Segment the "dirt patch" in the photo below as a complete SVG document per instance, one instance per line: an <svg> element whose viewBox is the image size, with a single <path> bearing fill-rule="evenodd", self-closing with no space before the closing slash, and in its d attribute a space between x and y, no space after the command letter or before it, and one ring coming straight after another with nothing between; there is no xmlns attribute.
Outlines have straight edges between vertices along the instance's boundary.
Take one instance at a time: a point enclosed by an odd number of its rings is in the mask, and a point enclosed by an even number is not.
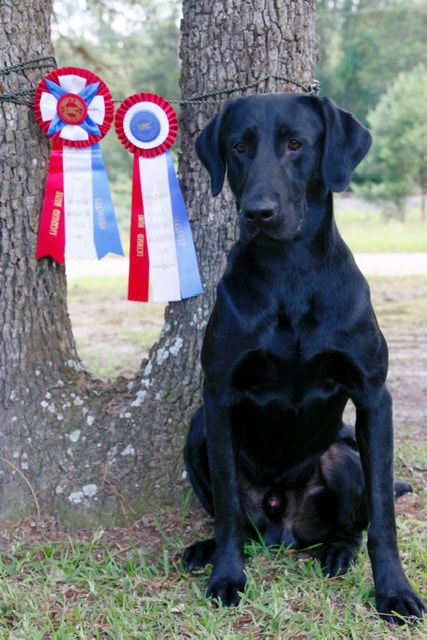
<svg viewBox="0 0 427 640"><path fill-rule="evenodd" d="M396 442L406 441L410 432L410 439L425 443L427 379L427 277L406 278L371 278L372 299L381 328L387 340L389 352L389 364L388 385L393 397L395 432Z"/></svg>
<svg viewBox="0 0 427 640"><path fill-rule="evenodd" d="M17 543L21 543L28 549L48 543L68 545L72 543L92 544L96 537L96 544L100 547L106 545L124 555L132 549L137 549L143 552L153 551L163 544L167 538L172 543L180 539L184 539L186 544L195 539L207 536L213 524L199 506L195 505L185 516L179 508L172 508L159 514L149 514L127 527L113 527L97 531L90 529L67 531L53 517L45 516L40 518L29 516L16 523L2 522L0 532L0 550L11 552Z"/></svg>
<svg viewBox="0 0 427 640"><path fill-rule="evenodd" d="M152 303L148 304L131 302L126 299L126 278L110 278L111 285L108 289L96 287L97 280L84 279L71 281L68 288L68 306L78 353L86 368L102 379L114 379L118 376L132 377L138 370L142 359L147 357L150 348L158 338L162 329L165 304Z"/></svg>

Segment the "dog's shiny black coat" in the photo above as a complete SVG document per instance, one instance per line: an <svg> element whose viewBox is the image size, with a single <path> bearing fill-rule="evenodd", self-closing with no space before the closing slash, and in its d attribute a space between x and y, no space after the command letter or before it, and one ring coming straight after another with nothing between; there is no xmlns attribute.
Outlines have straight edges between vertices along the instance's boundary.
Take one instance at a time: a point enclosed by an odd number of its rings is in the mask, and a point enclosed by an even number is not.
<svg viewBox="0 0 427 640"><path fill-rule="evenodd" d="M333 216L332 191L342 191L371 145L370 135L352 115L336 107L330 99L288 94L248 96L229 103L203 130L196 143L196 150L211 176L213 196L221 191L226 173L237 203L240 237L229 254L227 267L218 287L216 303L205 334L201 360L205 374L204 403L193 418L185 450L186 463L195 492L206 509L215 517L215 539L197 543L186 550L184 561L189 569L215 562L207 593L227 605L237 604L245 583L243 549L244 532L256 526L270 545L282 542L299 547L324 542L320 557L326 573L335 575L348 569L369 519L368 547L375 579L377 608L393 621L392 610L403 616L420 616L424 606L410 588L398 556L393 500L391 399L386 387L387 347L376 321L367 284L337 230ZM343 409L350 398L356 407L356 440L342 424Z"/></svg>

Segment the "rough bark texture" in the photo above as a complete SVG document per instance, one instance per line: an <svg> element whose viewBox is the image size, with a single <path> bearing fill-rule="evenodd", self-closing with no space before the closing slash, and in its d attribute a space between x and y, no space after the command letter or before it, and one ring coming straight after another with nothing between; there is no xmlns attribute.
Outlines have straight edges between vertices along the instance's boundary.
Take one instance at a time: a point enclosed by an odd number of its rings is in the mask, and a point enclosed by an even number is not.
<svg viewBox="0 0 427 640"><path fill-rule="evenodd" d="M195 136L222 104L210 100L182 106L180 177L194 231L205 289L204 296L167 306L163 333L134 380L119 380L111 386L92 379L77 358L66 306L66 286L64 270L48 258L37 262L33 257L49 147L27 107L4 103L0 107L0 153L2 158L0 196L0 328L2 339L0 346L0 446L0 519L15 519L37 508L30 484L42 510L53 514L69 526L121 523L167 503L177 502L187 489L182 458L182 447L190 416L200 401L201 376L199 358L203 331L213 303L216 284L222 272L227 251L236 235L235 210L228 189L213 202L208 179L193 151ZM183 66L181 86L183 98L252 83L269 74L309 82L313 78L316 54L315 27L315 0L184 0L181 53ZM2 67L51 52L49 36L50 1L3 0L0 21L0 50ZM36 71L6 76L4 92L34 86L45 72ZM272 79L259 87L257 91L280 91L289 89Z"/></svg>
<svg viewBox="0 0 427 640"><path fill-rule="evenodd" d="M0 327L0 446L0 513L2 517L18 517L27 512L32 498L16 467L31 477L38 477L37 487L41 496L52 472L48 463L45 437L50 427L41 426L40 433L34 433L46 420L41 402L48 389L61 379L69 377L69 370L76 366L77 358L66 303L66 284L64 268L49 260L37 262L34 258L35 243L43 192L41 186L44 182L49 154L49 145L36 123L31 108L6 102L0 108ZM4 68L39 57L53 54L50 37L51 0L33 2L2 0L0 16L0 66ZM2 94L31 89L41 79L42 70L15 71L0 77Z"/></svg>

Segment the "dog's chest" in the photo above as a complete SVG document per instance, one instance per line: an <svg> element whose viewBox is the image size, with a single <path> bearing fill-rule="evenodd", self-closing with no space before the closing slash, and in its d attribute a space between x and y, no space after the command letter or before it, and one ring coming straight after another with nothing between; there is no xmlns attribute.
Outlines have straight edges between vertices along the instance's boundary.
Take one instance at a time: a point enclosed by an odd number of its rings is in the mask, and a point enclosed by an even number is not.
<svg viewBox="0 0 427 640"><path fill-rule="evenodd" d="M346 363L341 362L334 351L321 351L310 357L306 357L303 343L282 329L282 344L280 349L273 340L273 348L255 348L241 356L232 373L233 399L231 413L233 427L239 447L248 458L263 468L271 466L278 470L292 467L306 457L321 451L332 442L341 425L342 415L347 399L342 371L347 371Z"/></svg>
<svg viewBox="0 0 427 640"><path fill-rule="evenodd" d="M286 356L274 352L261 349L251 351L243 356L235 368L232 375L232 385L241 399L249 399L258 405L264 405L277 401L283 406L295 411L299 411L311 404L325 403L345 387L346 363L341 363L339 358L330 352L321 353L308 360L304 359L301 348L296 343L292 352L287 349ZM341 372L341 364L344 368Z"/></svg>
<svg viewBox="0 0 427 640"><path fill-rule="evenodd" d="M291 406L299 406L309 395L317 392L321 395L336 390L337 383L342 381L337 360L337 356L333 349L329 348L330 336L323 335L315 309L308 302L294 315L286 313L280 308L259 326L258 330L253 331L250 338L242 341L245 345L235 362L232 374L232 386L244 395L260 402L276 395Z"/></svg>

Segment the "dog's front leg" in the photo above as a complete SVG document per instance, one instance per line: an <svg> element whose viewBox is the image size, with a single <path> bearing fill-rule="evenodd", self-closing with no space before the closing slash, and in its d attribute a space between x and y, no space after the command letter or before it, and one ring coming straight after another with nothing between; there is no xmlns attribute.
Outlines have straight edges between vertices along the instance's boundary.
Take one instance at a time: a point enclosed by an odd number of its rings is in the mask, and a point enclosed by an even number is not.
<svg viewBox="0 0 427 640"><path fill-rule="evenodd" d="M370 524L368 531L368 549L374 576L377 609L389 622L402 622L399 618L392 615L393 611L404 617L421 617L425 609L423 604L411 588L401 566L398 551L394 507L393 486L393 435L391 398L385 386L377 394L371 394L369 403L356 403L357 412L356 429L357 438L365 479L369 504Z"/></svg>
<svg viewBox="0 0 427 640"><path fill-rule="evenodd" d="M207 444L214 505L216 552L214 566L206 594L226 606L238 605L240 599L239 592L243 591L245 583L243 549L245 521L240 502L237 471L237 464L230 421L229 409L220 405L209 392L205 392L204 397L205 414L207 434Z"/></svg>

